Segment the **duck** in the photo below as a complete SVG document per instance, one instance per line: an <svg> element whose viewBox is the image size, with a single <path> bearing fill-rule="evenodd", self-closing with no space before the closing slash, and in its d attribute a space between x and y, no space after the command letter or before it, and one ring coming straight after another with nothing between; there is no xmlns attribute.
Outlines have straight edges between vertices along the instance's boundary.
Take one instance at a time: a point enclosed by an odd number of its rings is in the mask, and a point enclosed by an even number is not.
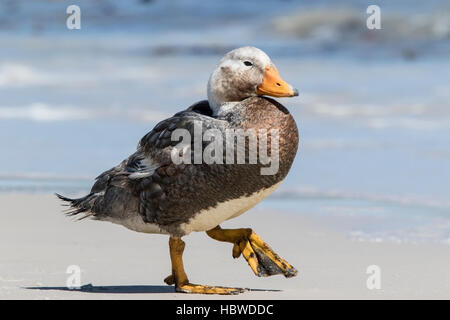
<svg viewBox="0 0 450 320"><path fill-rule="evenodd" d="M221 227L221 223L239 216L253 207L273 192L286 177L292 165L298 149L299 135L296 123L289 110L273 98L296 97L299 91L282 79L275 65L265 52L255 47L245 46L226 53L210 75L207 86L207 100L200 101L160 122L140 140L136 152L116 166L102 173L96 178L89 194L80 198L71 198L56 194L69 207L64 213L81 220L86 218L116 223L136 232L169 235L169 252L172 270L164 280L167 285L174 285L175 292L203 294L239 294L248 289L240 288L194 284L190 282L183 266L183 254L186 245L182 238L193 232L205 232L211 239L232 244L232 257L245 259L254 274L259 277L282 275L288 278L296 276L298 272L294 267L281 257L250 228L226 229ZM259 148L251 148L250 141L255 135ZM230 133L252 133L239 140L239 135L233 137ZM212 146L216 147L210 154L213 160L203 157ZM201 138L181 142L186 135ZM270 159L263 161L264 156L270 155ZM237 161L239 150L243 156ZM219 152L222 147L226 148L224 152ZM273 170L268 170L270 164ZM208 132L209 139L205 139Z"/></svg>

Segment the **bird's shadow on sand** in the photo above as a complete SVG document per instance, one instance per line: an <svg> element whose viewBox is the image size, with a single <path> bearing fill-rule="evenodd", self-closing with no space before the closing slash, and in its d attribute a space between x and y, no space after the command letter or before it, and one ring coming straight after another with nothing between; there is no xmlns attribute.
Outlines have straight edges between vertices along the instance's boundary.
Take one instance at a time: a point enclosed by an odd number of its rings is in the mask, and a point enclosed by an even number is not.
<svg viewBox="0 0 450 320"><path fill-rule="evenodd" d="M167 293L175 293L174 286L147 285L129 285L107 286L95 286L91 284L87 284L80 287L71 289L67 287L26 287L23 289L36 290L40 290L44 291L48 290L67 291L73 292L94 293L126 294L144 294ZM262 292L280 292L283 290L257 289L251 289L247 288L246 290L253 292L257 291Z"/></svg>

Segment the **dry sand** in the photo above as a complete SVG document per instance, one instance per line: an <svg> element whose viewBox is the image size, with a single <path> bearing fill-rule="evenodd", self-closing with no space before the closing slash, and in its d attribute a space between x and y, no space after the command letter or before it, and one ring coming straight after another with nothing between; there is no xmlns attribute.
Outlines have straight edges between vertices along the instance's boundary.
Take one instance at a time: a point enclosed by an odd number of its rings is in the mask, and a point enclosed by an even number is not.
<svg viewBox="0 0 450 320"><path fill-rule="evenodd" d="M266 278L256 278L243 258L235 260L231 257L231 245L214 241L201 232L184 238L187 244L184 257L186 270L192 282L205 284L247 287L258 290L235 296L209 296L178 294L173 292L173 287L166 286L162 281L170 272L167 236L140 234L110 223L93 221L73 222L62 214L60 203L51 195L32 195L4 194L0 197L0 299L253 299L391 299L395 298L410 299L450 299L450 246L384 243L352 242L340 234L326 229L312 216L280 212L266 212L258 207L238 218L222 225L229 228L250 226L282 256L300 270L296 278L286 279L281 276ZM81 280L82 285L92 284L81 291L65 289L68 265L79 265L82 271ZM368 290L366 286L366 268L370 265L378 265L381 269L381 290Z"/></svg>

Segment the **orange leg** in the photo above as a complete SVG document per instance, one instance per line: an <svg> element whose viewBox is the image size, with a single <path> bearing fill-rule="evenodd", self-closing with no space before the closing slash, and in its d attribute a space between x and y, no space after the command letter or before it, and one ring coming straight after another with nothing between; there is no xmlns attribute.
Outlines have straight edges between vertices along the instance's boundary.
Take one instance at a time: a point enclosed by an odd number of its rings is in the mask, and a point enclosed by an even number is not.
<svg viewBox="0 0 450 320"><path fill-rule="evenodd" d="M238 258L242 254L248 263L253 272L258 276L269 276L278 274L282 274L286 277L292 277L297 275L297 270L286 261L279 256L254 232L250 228L234 229L222 229L219 225L215 228L207 231L208 235L215 240L233 243L233 250L232 254L234 258Z"/></svg>
<svg viewBox="0 0 450 320"><path fill-rule="evenodd" d="M175 288L177 292L187 293L210 294L221 294L225 295L232 294L237 294L245 291L244 289L238 288L234 288L214 286L191 284L185 272L182 259L182 255L185 247L185 243L180 238L170 237L169 242L171 263L172 265L172 274L163 281L170 285L175 284Z"/></svg>

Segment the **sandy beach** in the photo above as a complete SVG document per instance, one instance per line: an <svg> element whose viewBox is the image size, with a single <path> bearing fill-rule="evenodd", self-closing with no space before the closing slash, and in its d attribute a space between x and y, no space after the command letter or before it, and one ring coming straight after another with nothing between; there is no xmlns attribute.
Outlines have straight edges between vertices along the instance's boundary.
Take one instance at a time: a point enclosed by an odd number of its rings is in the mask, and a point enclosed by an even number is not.
<svg viewBox="0 0 450 320"><path fill-rule="evenodd" d="M450 245L438 245L359 242L348 240L343 235L327 229L312 215L272 211L257 207L238 218L226 223L222 227L251 227L282 256L300 270L296 278L286 279L280 276L265 278L256 278L243 258L235 260L231 257L231 248L229 244L216 242L202 233L196 233L184 238L186 245L184 259L188 275L193 283L245 287L253 290L237 296L218 296L190 295L174 293L173 288L164 284L163 280L170 272L167 236L140 234L106 222L89 221L73 222L61 213L62 208L54 196L46 195L2 194L0 198L0 299L247 299L450 299ZM81 269L81 290L66 289L66 268L71 265L78 265ZM381 289L367 290L366 281L369 276L366 272L369 265L378 265L381 271Z"/></svg>

